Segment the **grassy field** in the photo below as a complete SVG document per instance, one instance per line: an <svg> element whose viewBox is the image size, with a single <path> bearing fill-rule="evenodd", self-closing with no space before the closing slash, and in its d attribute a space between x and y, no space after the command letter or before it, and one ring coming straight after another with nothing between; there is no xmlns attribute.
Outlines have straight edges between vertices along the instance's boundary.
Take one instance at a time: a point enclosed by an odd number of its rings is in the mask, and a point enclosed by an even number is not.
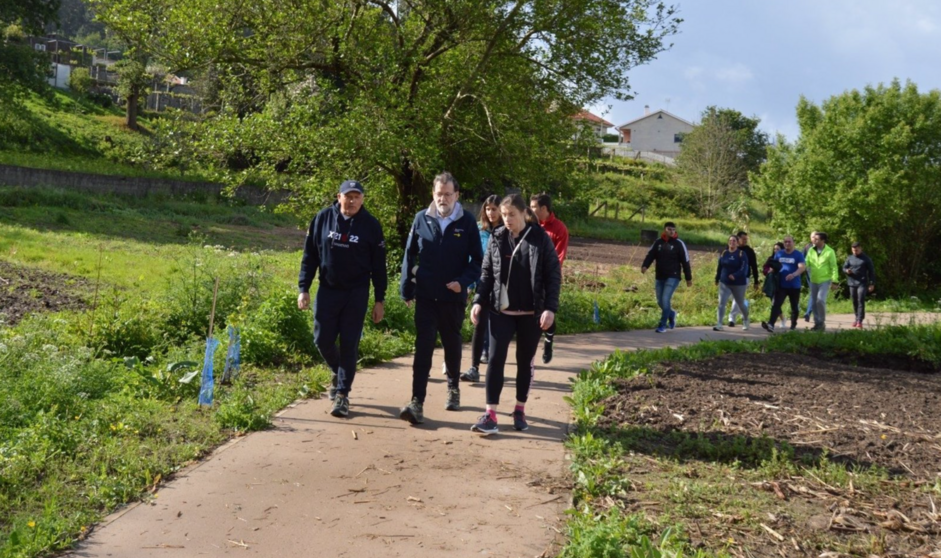
<svg viewBox="0 0 941 558"><path fill-rule="evenodd" d="M43 293L68 291L84 300L83 309L52 313L34 312L15 326L0 324L0 557L36 556L65 548L83 537L92 524L118 506L146 495L147 490L234 434L268 427L271 415L297 398L319 395L328 376L311 342L312 316L296 309L296 277L303 237L303 225L287 217L238 204L78 195L52 190L0 189L0 257L6 264L2 285L7 294L25 293L23 303L42 302ZM219 285L214 326L222 345L212 356L217 376L224 368L227 346L226 325L240 328L242 371L230 385L216 385L214 406L200 409L197 397L215 280ZM360 348L363 366L404 354L414 345L410 316L404 304L390 297L383 324L368 325Z"/></svg>
<svg viewBox="0 0 941 558"><path fill-rule="evenodd" d="M193 169L169 168L173 165L154 149L153 136L161 121L159 115L146 113L140 116L140 131L136 132L127 129L124 125L123 111L115 107L102 107L80 96L60 90L51 90L47 96L31 94L17 106L0 105L0 164L47 169L111 175L203 181L210 178Z"/></svg>

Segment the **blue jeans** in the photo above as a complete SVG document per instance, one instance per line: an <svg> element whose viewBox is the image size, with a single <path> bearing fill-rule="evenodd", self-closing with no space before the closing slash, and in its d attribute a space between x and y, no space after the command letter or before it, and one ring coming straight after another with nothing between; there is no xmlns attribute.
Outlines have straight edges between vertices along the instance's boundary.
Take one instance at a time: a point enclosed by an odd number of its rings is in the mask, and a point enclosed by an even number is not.
<svg viewBox="0 0 941 558"><path fill-rule="evenodd" d="M658 306L661 308L661 318L659 324L660 327L666 327L668 319L672 317L671 299L680 282L680 278L670 278L663 280L655 280L655 292Z"/></svg>

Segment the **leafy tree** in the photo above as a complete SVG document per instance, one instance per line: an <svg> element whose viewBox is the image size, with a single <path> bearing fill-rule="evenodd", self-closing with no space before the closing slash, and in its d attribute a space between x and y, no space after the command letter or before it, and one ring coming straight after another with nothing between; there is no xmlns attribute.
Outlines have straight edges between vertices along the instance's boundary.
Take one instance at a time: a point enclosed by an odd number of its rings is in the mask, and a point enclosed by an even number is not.
<svg viewBox="0 0 941 558"><path fill-rule="evenodd" d="M838 253L848 253L851 241L859 240L876 264L880 287L890 292L910 291L920 285L937 288L937 277L941 269L941 258L936 248L941 238L941 133L941 91L919 93L915 84L908 82L903 86L896 80L889 85L849 91L830 98L818 106L803 97L796 107L801 133L794 145L779 137L777 146L770 148L768 160L753 178L756 192L773 210L773 221L779 230L802 235L811 230L827 231Z"/></svg>
<svg viewBox="0 0 941 558"><path fill-rule="evenodd" d="M0 39L0 101L11 101L16 94L28 90L40 91L45 87L49 64L49 59L44 53L33 50L25 40L25 34L18 25L12 24L3 29Z"/></svg>
<svg viewBox="0 0 941 558"><path fill-rule="evenodd" d="M372 201L384 200L380 213L401 235L408 229L412 213L429 202L430 182L436 173L447 167L465 184L465 196L509 183L522 188L560 190L571 172L573 125L570 115L606 96L630 98L628 70L655 58L679 24L673 8L651 0L405 0L399 1L237 0L91 0L97 16L129 44L155 55L174 72L193 72L202 78L212 113L194 129L197 150L235 182L262 181L271 187L293 189L300 205L325 202L343 177L356 177L366 182Z"/></svg>
<svg viewBox="0 0 941 558"><path fill-rule="evenodd" d="M683 138L682 149L677 159L677 168L683 180L694 191L698 206L698 215L711 218L722 208L748 190L748 171L757 171L764 158L768 141L767 134L757 129L760 119L746 117L738 111L710 106L702 114L701 123Z"/></svg>
<svg viewBox="0 0 941 558"><path fill-rule="evenodd" d="M737 110L726 108L719 108L709 105L703 113L702 120L714 120L722 122L734 132L738 151L738 157L743 163L747 171L752 172L758 171L761 163L765 161L767 148L769 144L769 138L766 132L759 130L760 119L756 117L747 117Z"/></svg>
<svg viewBox="0 0 941 558"><path fill-rule="evenodd" d="M26 34L40 34L47 23L55 20L60 0L0 0L0 101L9 100L14 94L25 89L41 90L45 84L45 75L48 69L48 57L33 50L24 41Z"/></svg>
<svg viewBox="0 0 941 558"><path fill-rule="evenodd" d="M139 103L141 98L146 99L154 75L148 73L145 64L138 59L130 58L125 58L114 64L118 77L117 90L119 95L125 100L126 112L126 127L132 130L138 130L137 118L139 111Z"/></svg>
<svg viewBox="0 0 941 558"><path fill-rule="evenodd" d="M41 34L47 23L56 21L61 0L0 0L0 29L4 29L9 25L14 24L18 25L28 34Z"/></svg>

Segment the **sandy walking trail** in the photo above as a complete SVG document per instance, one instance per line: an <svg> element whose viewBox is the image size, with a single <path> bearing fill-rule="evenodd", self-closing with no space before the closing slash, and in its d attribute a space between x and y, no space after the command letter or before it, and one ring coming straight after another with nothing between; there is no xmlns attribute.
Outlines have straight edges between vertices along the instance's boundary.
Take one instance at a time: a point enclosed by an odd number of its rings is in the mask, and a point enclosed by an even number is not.
<svg viewBox="0 0 941 558"><path fill-rule="evenodd" d="M570 425L570 408L564 399L577 372L618 349L629 350L695 343L703 339L755 339L769 335L756 325L746 333L739 329L716 333L705 327L681 327L665 334L643 331L557 336L554 362L543 366L538 353L536 378L527 408L530 430L516 433L506 412L512 411L514 366L511 353L499 434L483 438L468 430L485 408L483 383L462 384L462 411L444 411L446 385L441 371L441 350L436 352L423 425L414 427L397 418L398 409L410 399L411 355L357 373L348 420L331 417L327 398L297 402L279 414L271 429L235 439L162 485L150 501L129 506L107 518L71 555L84 557L299 556L397 557L533 557L554 555L563 539L565 510L569 503L567 464L563 443ZM851 315L828 316L829 329L850 326ZM470 359L465 346L464 367Z"/></svg>

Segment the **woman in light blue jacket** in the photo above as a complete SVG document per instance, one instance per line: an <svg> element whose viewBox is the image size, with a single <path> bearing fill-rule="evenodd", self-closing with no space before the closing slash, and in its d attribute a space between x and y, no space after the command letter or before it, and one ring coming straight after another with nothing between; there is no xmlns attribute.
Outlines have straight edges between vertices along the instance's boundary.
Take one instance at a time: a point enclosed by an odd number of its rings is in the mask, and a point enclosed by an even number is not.
<svg viewBox="0 0 941 558"><path fill-rule="evenodd" d="M489 359L489 321L488 316L483 316L488 312L481 312L482 316L475 326L472 339L472 366L460 376L461 381L476 382L480 379L479 367L482 362L486 363ZM504 225L499 208L502 199L496 195L491 195L483 202L479 216L478 225L482 247L485 253L493 231Z"/></svg>

